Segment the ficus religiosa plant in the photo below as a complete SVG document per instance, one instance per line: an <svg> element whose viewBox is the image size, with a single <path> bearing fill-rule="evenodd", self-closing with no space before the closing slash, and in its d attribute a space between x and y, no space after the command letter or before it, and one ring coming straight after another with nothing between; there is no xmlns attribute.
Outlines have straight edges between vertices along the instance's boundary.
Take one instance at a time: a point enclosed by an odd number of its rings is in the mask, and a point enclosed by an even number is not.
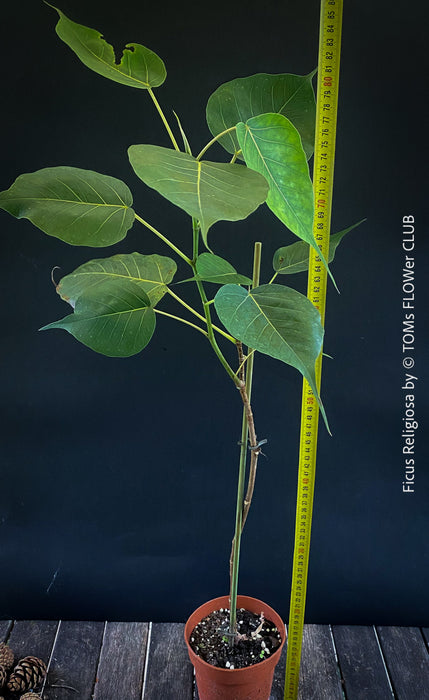
<svg viewBox="0 0 429 700"><path fill-rule="evenodd" d="M307 379L318 401L326 424L326 416L316 388L315 362L322 348L323 331L318 311L304 295L278 282L282 276L307 269L309 245L320 253L313 234L313 190L307 163L313 152L315 103L312 75L259 74L226 82L213 93L207 103L207 123L213 137L196 156L176 114L175 128L180 136L180 146L154 92L167 79L164 63L154 52L135 42L125 46L120 61L99 32L75 23L58 10L57 34L89 69L122 85L146 91L165 127L169 140L167 146L139 144L129 146L128 155L132 169L143 183L186 212L191 217L189 249L183 252L170 237L134 211L131 192L125 183L109 175L67 166L48 167L18 177L11 187L0 194L0 206L17 218L26 218L45 233L72 245L98 248L113 245L124 238L136 221L158 238L174 257L137 252L90 260L60 280L56 292L74 311L42 329L65 329L85 346L110 357L129 357L145 349L155 331L157 315L173 318L203 335L242 399L243 411L235 528L230 564L230 637L236 633L236 607L241 533L251 504L260 450L250 403L254 351L264 353L296 368ZM300 240L277 250L273 256L274 275L266 284L259 283L260 243L255 245L254 266L251 277L237 272L229 262L212 251L217 248L210 228L218 222L243 220L265 202L273 214ZM183 298L188 284L197 285L202 309L196 310ZM188 315L184 317L160 309L164 296L170 295ZM205 158L210 147L218 141L225 149L225 162L214 162ZM176 259L190 271L174 281L187 281L174 291L170 285L177 272ZM332 236L327 265L347 230ZM234 362L227 351L234 346Z"/></svg>

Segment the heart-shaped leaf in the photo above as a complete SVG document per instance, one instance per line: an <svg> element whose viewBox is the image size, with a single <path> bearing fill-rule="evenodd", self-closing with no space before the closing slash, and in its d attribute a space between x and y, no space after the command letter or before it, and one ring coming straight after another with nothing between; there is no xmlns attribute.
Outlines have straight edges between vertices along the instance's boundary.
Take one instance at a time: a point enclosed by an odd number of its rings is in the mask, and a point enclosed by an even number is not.
<svg viewBox="0 0 429 700"><path fill-rule="evenodd" d="M167 291L167 285L173 278L177 268L175 261L165 256L153 255L142 255L136 252L131 254L119 254L108 258L92 260L80 266L72 273L62 278L57 287L58 294L74 308L77 300L82 293L91 288L93 289L109 280L126 280L130 279L134 282L147 294L152 307L156 305Z"/></svg>
<svg viewBox="0 0 429 700"><path fill-rule="evenodd" d="M276 216L297 236L311 245L319 255L326 267L328 266L318 246L313 233L314 202L313 187L306 158L298 131L287 118L279 114L264 114L250 119L245 123L237 123L237 137L247 165L264 176L270 184L270 188L266 203Z"/></svg>
<svg viewBox="0 0 429 700"><path fill-rule="evenodd" d="M155 315L148 296L141 286L128 277L120 279L108 279L96 286L86 288L77 299L74 313L60 320L44 326L41 330L58 328L66 330L82 343L97 352L112 357L127 357L138 353L149 343L155 328Z"/></svg>
<svg viewBox="0 0 429 700"><path fill-rule="evenodd" d="M290 245L279 248L275 253L273 259L273 268L279 274L292 274L308 270L309 264L309 245L303 241L299 241ZM344 236L353 229L366 220L364 219L337 233L330 236L329 254L328 261L329 263L334 260L336 249Z"/></svg>
<svg viewBox="0 0 429 700"><path fill-rule="evenodd" d="M228 284L220 288L215 297L215 307L221 321L230 333L249 347L286 363L298 369L308 382L319 403L322 414L326 424L326 415L317 390L315 372L315 362L321 351L324 333L319 313L308 298L291 288L275 284L263 285L249 291L237 285Z"/></svg>
<svg viewBox="0 0 429 700"><path fill-rule="evenodd" d="M127 186L118 179L91 171L72 167L61 166L44 169L19 176L9 189L0 193L0 208L4 209L17 218L26 218L48 235L53 236L73 245L100 247L111 245L123 239L134 222L135 214L132 208L132 195Z"/></svg>
<svg viewBox="0 0 429 700"><path fill-rule="evenodd" d="M307 159L311 156L314 148L316 107L312 79L314 73L304 76L289 74L279 74L275 75L262 73L247 77L235 79L220 86L209 98L206 111L207 121L211 133L215 136L240 122L245 122L252 117L267 113L278 113L287 117L299 132ZM229 153L235 153L240 147L236 136L233 131L218 140Z"/></svg>
<svg viewBox="0 0 429 700"><path fill-rule="evenodd" d="M308 166L297 130L287 118L278 114L265 114L250 119L245 123L237 123L237 135L244 158L249 167L264 175L271 187L267 199L267 204L286 226L300 238L309 242L313 241L313 224L314 204L313 189Z"/></svg>
<svg viewBox="0 0 429 700"><path fill-rule="evenodd" d="M219 220L234 221L244 219L258 207L267 197L268 185L264 177L242 165L217 163L206 161L198 161L189 154L162 147L150 145L132 145L128 150L129 160L135 172L143 182L157 191L167 199L199 220L203 239L207 247L207 234L210 227Z"/></svg>
<svg viewBox="0 0 429 700"><path fill-rule="evenodd" d="M154 52L139 44L129 42L124 49L121 60L117 63L113 47L105 41L98 31L76 23L66 17L63 12L49 3L46 3L58 12L60 18L56 26L56 31L58 35L74 52L85 66L104 77L124 85L142 89L146 89L158 87L166 80L166 70L163 62Z"/></svg>
<svg viewBox="0 0 429 700"><path fill-rule="evenodd" d="M216 255L209 253L203 253L197 258L196 265L196 270L199 278L204 281L211 282L224 285L230 283L236 284L251 285L252 279L238 273L232 265L226 260Z"/></svg>

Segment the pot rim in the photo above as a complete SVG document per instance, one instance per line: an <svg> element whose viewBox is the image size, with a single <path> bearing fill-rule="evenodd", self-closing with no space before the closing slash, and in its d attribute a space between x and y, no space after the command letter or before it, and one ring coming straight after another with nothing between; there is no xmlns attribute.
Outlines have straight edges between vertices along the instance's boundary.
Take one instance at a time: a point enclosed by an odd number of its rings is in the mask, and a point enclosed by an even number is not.
<svg viewBox="0 0 429 700"><path fill-rule="evenodd" d="M233 673L238 674L248 672L269 665L276 665L278 657L281 653L286 640L286 630L285 625L279 614L270 606L263 601L252 596L238 595L237 600L237 606L246 608L246 600L250 600L259 604L268 611L267 618L274 616L280 620L281 624L280 626L275 622L277 628L281 636L281 643L278 649L274 653L264 660L252 665L240 668L234 669L218 667L210 664L195 653L191 647L189 641L190 634L198 622L210 612L203 613L198 621L197 615L201 609L211 605L211 612L220 609L216 606L223 607L229 604L229 595L214 598L204 603L194 610L186 622L184 632L185 640L190 656L203 666L210 669L214 669L219 673L228 674ZM197 620L190 630L190 620L195 617Z"/></svg>

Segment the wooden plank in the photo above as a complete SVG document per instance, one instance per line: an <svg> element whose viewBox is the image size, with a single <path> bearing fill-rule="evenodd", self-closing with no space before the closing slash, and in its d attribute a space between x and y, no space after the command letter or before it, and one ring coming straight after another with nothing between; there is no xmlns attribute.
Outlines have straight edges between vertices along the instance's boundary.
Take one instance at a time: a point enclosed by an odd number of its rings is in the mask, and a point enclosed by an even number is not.
<svg viewBox="0 0 429 700"><path fill-rule="evenodd" d="M104 636L97 673L94 696L94 700L141 700L149 627L148 623L126 622L106 622Z"/></svg>
<svg viewBox="0 0 429 700"><path fill-rule="evenodd" d="M146 663L149 624L145 623L125 623L33 621L5 621L0 621L0 640L8 640L18 659L30 654L51 662L44 700L69 700L71 692L82 700L169 700L198 700L198 692L193 689L193 672L183 640L183 624L156 623L152 625L149 655ZM299 699L304 700L365 700L429 700L429 628L398 627L333 626L334 646L328 625L305 625L304 631ZM283 700L286 648L276 669L270 700ZM336 661L335 647L338 655L339 668ZM342 674L345 694L342 690Z"/></svg>
<svg viewBox="0 0 429 700"><path fill-rule="evenodd" d="M183 636L184 630L184 623L156 623L152 625L148 660L143 697L144 700L166 700L170 698L176 700L192 700L193 694L193 668L190 662Z"/></svg>
<svg viewBox="0 0 429 700"><path fill-rule="evenodd" d="M13 620L1 620L0 623L0 641L6 641L13 624Z"/></svg>
<svg viewBox="0 0 429 700"><path fill-rule="evenodd" d="M15 654L15 658L18 660L28 655L32 655L40 658L48 665L55 639L59 623L56 621L26 621L20 620L14 622L9 638L9 644Z"/></svg>
<svg viewBox="0 0 429 700"><path fill-rule="evenodd" d="M299 700L344 700L341 678L336 658L335 650L329 625L315 625L305 624L304 628L300 675L299 692L298 696ZM275 671L272 690L269 700L283 700L284 694L285 671L287 646L283 650L281 659Z"/></svg>
<svg viewBox="0 0 429 700"><path fill-rule="evenodd" d="M403 627L381 626L376 628L379 637L380 643L395 695L400 700L412 700L429 698L429 655L420 629L416 627Z"/></svg>
<svg viewBox="0 0 429 700"><path fill-rule="evenodd" d="M97 668L104 631L104 622L91 622L61 621L52 654L47 683L44 692L44 700L70 700L72 690L80 700L92 700Z"/></svg>
<svg viewBox="0 0 429 700"><path fill-rule="evenodd" d="M344 689L347 700L392 700L392 692L378 643L374 628L369 626L339 626L335 625L332 629L339 662L340 671L344 681Z"/></svg>
<svg viewBox="0 0 429 700"><path fill-rule="evenodd" d="M323 625L305 624L304 628L299 690L299 700L306 700L310 698L314 700L344 700L344 695L341 676L336 658L335 649L329 625Z"/></svg>

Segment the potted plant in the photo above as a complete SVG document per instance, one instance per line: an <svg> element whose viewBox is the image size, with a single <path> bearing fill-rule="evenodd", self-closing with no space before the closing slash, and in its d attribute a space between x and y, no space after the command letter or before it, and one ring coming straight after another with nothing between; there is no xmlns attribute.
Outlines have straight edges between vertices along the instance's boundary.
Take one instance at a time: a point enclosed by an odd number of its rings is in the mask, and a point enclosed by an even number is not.
<svg viewBox="0 0 429 700"><path fill-rule="evenodd" d="M213 138L195 155L177 115L174 131L154 92L166 79L165 63L151 50L137 43L128 43L118 61L112 48L98 31L73 22L58 9L57 33L87 67L116 83L146 91L165 127L169 145L134 144L127 149L130 163L139 180L191 216L189 250L183 251L174 240L134 211L131 192L125 183L109 175L67 166L48 167L19 176L9 189L0 194L0 207L18 218L25 217L44 232L74 246L106 247L121 241L136 221L170 249L169 256L152 252L124 254L92 259L61 279L55 289L74 311L41 329L64 329L93 351L112 357L128 357L144 350L155 331L157 315L169 317L203 335L226 376L225 389L240 395L242 419L234 537L230 553L230 594L202 606L190 618L185 628L191 661L196 665L201 700L213 698L268 698L274 669L285 640L285 628L279 616L263 602L237 595L241 537L252 500L258 461L265 440L258 440L251 403L254 352L261 352L296 368L312 386L325 422L326 416L316 388L314 365L322 347L323 333L319 313L305 296L278 281L281 276L306 269L310 245L321 255L313 235L313 190L307 163L313 152L315 109L312 75L262 74L236 79L220 86L207 101L207 122ZM261 243L255 245L253 271L238 272L226 258L219 255L209 233L216 222L244 220L263 203L299 240L274 252L272 278L265 284L260 281ZM205 158L214 143L222 144L227 155L220 163ZM184 298L187 285L195 285L201 302L199 311ZM167 295L175 300L185 315L162 311L162 301ZM332 237L328 260L332 258L344 231ZM213 646L203 631L210 628Z"/></svg>

